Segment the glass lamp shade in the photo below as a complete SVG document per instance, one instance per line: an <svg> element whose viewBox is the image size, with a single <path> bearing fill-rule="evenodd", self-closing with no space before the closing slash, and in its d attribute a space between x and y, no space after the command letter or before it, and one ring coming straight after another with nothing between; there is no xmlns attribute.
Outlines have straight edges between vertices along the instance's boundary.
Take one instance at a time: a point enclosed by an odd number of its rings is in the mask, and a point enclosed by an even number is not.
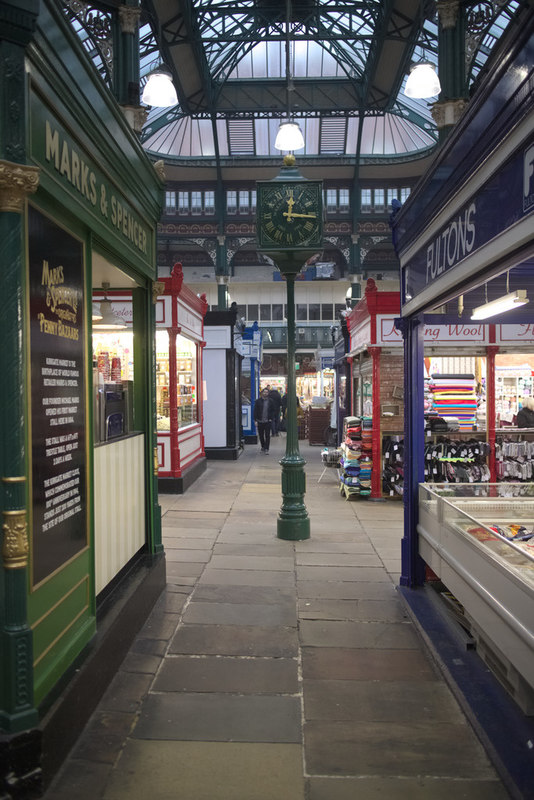
<svg viewBox="0 0 534 800"><path fill-rule="evenodd" d="M102 319L102 315L99 308L97 304L93 303L92 306L92 321L94 322L99 321Z"/></svg>
<svg viewBox="0 0 534 800"><path fill-rule="evenodd" d="M410 74L405 85L404 94L409 97L417 99L424 99L436 96L441 92L441 85L433 64L426 62L414 65L411 68Z"/></svg>
<svg viewBox="0 0 534 800"><path fill-rule="evenodd" d="M119 330L127 327L125 322L121 317L114 313L111 301L107 299L105 299L100 302L100 309L101 319L94 322L94 327L103 328L109 330Z"/></svg>
<svg viewBox="0 0 534 800"><path fill-rule="evenodd" d="M178 101L177 95L172 80L171 72L163 66L158 68L150 74L144 88L142 95L142 102L149 106L158 107L168 107L176 105Z"/></svg>
<svg viewBox="0 0 534 800"><path fill-rule="evenodd" d="M291 151L302 149L305 144L302 132L299 125L297 123L288 121L281 124L275 142L275 148L280 150Z"/></svg>

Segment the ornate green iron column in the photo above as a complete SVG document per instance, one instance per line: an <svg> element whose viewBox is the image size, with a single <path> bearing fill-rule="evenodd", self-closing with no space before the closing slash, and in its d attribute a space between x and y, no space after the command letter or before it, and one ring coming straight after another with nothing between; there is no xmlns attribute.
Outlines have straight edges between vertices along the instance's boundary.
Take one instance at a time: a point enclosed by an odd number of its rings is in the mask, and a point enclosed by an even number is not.
<svg viewBox="0 0 534 800"><path fill-rule="evenodd" d="M284 157L284 164L278 176L271 181L257 182L257 203L256 226L258 249L272 258L286 281L287 291L287 324L288 392L286 453L280 462L282 469L281 481L283 500L277 523L277 538L291 540L302 540L310 537L310 522L304 502L305 486L304 460L299 453L298 440L295 364L295 319L294 288L295 278L309 258L322 250L323 213L322 181L309 181L302 176L295 165L295 159L292 154Z"/></svg>
<svg viewBox="0 0 534 800"><path fill-rule="evenodd" d="M288 367L287 390L287 421L286 452L280 463L282 468L281 477L282 504L277 518L277 537L286 540L304 540L310 538L310 521L304 501L306 489L305 461L299 452L296 391L295 356L296 345L295 340L295 314L294 291L295 277L303 265L302 255L289 252L284 256L279 256L276 261L281 273L285 276L287 289L287 357Z"/></svg>
<svg viewBox="0 0 534 800"><path fill-rule="evenodd" d="M25 48L33 36L39 5L38 0L24 2L0 2L0 295L2 299L2 312L0 316L0 373L2 377L0 384L0 503L2 518L2 537L0 567L0 729L10 735L30 728L37 723L37 713L33 705L33 673L32 634L27 621L27 600L29 543L26 502L25 393L24 263L25 243L24 216L27 196L38 189L39 169L26 165L26 99Z"/></svg>
<svg viewBox="0 0 534 800"><path fill-rule="evenodd" d="M132 2L118 6L118 15L119 31L114 44L116 52L116 76L114 80L114 93L131 127L137 134L141 134L142 129L146 121L148 109L140 105L139 35L139 22L141 10L137 0L132 0Z"/></svg>
<svg viewBox="0 0 534 800"><path fill-rule="evenodd" d="M444 139L456 124L467 104L467 86L466 82L465 5L457 0L438 0L437 4L438 18L438 69L441 86L441 91L438 101L432 105L431 112L439 132L440 140Z"/></svg>

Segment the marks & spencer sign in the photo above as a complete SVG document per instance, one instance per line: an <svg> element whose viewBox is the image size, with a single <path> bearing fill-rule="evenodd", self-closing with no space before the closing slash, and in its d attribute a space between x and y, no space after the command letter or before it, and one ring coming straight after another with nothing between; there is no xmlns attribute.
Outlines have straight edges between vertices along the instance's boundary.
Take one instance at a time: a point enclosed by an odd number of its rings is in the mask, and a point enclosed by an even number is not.
<svg viewBox="0 0 534 800"><path fill-rule="evenodd" d="M145 261L151 259L153 231L139 216L117 187L108 179L86 151L53 116L36 94L32 92L32 155L51 177L65 189L76 202L80 202L93 217L97 225L104 225L106 229L119 236L122 246L126 245L130 250Z"/></svg>

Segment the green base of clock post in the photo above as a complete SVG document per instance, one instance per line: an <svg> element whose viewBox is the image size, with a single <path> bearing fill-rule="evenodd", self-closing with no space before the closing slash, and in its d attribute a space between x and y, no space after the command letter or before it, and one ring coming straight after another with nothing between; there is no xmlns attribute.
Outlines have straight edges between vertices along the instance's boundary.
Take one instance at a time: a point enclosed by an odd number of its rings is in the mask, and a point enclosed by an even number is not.
<svg viewBox="0 0 534 800"><path fill-rule="evenodd" d="M281 477L283 501L277 520L277 537L286 540L304 540L310 538L310 522L304 502L305 486L305 475L304 470L305 460L297 454L287 455L280 460L282 471Z"/></svg>

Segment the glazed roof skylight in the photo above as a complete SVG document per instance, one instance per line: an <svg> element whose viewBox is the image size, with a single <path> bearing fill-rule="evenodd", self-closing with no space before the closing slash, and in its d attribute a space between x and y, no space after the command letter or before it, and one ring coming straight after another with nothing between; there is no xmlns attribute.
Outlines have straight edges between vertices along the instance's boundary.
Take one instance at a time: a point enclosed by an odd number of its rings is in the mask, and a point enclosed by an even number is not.
<svg viewBox="0 0 534 800"><path fill-rule="evenodd" d="M163 61L172 69L179 101L172 109L150 109L142 137L145 148L167 158L209 158L231 156L280 156L273 146L280 120L286 117L289 97L292 115L298 120L305 138L305 150L298 153L306 156L401 157L427 152L438 140L430 109L433 101L411 100L402 93L411 62L425 58L437 64L437 19L433 0L291 0L288 6L285 0L142 0L142 26L140 32L140 70L142 87L150 70ZM469 86L477 79L491 52L526 0L486 0L470 5L467 18L466 63ZM110 80L109 67L82 18L90 6L74 0L64 0L66 8L86 48L105 79ZM291 79L287 93L286 60L288 43Z"/></svg>

